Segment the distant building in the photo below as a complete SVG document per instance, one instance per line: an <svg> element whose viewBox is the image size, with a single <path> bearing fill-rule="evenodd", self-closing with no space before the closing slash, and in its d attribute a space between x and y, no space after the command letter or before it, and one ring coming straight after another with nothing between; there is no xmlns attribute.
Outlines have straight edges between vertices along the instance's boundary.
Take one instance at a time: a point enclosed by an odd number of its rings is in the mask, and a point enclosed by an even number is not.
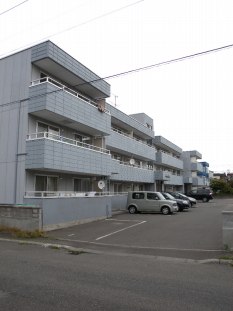
<svg viewBox="0 0 233 311"><path fill-rule="evenodd" d="M185 192L189 192L190 190L195 189L199 187L209 186L209 165L207 162L203 162L197 161L202 158L202 154L195 150L191 150L193 151L183 151L181 156L183 160L184 166L184 190Z"/></svg>

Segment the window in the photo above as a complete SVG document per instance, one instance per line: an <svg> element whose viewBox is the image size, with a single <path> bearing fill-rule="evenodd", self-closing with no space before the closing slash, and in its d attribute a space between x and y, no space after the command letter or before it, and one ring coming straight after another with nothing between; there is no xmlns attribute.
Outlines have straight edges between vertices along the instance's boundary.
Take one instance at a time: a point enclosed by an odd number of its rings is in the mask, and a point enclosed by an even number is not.
<svg viewBox="0 0 233 311"><path fill-rule="evenodd" d="M90 178L76 179L75 177L74 182L74 192L87 192L91 191L91 183Z"/></svg>
<svg viewBox="0 0 233 311"><path fill-rule="evenodd" d="M145 196L144 193L136 193L136 192L132 194L132 198L135 199L144 199Z"/></svg>
<svg viewBox="0 0 233 311"><path fill-rule="evenodd" d="M150 200L159 200L159 198L157 194L155 193L147 193L147 199Z"/></svg>
<svg viewBox="0 0 233 311"><path fill-rule="evenodd" d="M56 136L59 136L60 134L60 129L56 127L40 122L37 122L37 129L38 137L44 137L44 133L47 133L47 137L52 138Z"/></svg>
<svg viewBox="0 0 233 311"><path fill-rule="evenodd" d="M53 192L57 191L58 179L58 177L50 176L48 176L36 175L35 186L35 191L41 192L44 191L49 191Z"/></svg>

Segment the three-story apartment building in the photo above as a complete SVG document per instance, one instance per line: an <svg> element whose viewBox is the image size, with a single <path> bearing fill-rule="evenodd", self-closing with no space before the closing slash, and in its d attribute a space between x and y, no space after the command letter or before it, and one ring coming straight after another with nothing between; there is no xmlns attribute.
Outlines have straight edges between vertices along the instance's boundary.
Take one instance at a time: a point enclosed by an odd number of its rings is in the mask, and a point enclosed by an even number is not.
<svg viewBox="0 0 233 311"><path fill-rule="evenodd" d="M154 131L153 120L147 115L143 113L128 115L107 103L106 99L110 96L110 85L89 69L51 42L46 41L0 60L0 203L20 204L25 202L25 198L38 197L51 197L56 194L68 193L72 196L93 192L100 191L99 181L107 192L120 193L132 190L183 191L183 185L202 185L203 178L196 173L200 171L197 161L202 156L197 151L183 152L181 148L161 136L155 136Z"/></svg>
<svg viewBox="0 0 233 311"><path fill-rule="evenodd" d="M198 160L202 159L202 157L201 153L196 150L191 150L193 151L183 151L182 154L182 158L184 165L184 188L185 192L188 192L196 188L205 186L209 186L209 177L208 170L209 164L206 162L199 162Z"/></svg>
<svg viewBox="0 0 233 311"><path fill-rule="evenodd" d="M111 134L111 114L105 107L105 100L110 94L110 85L50 41L47 41L0 60L0 87L1 91L0 112L0 202L5 203L23 203L25 194L30 193L37 197L41 192L72 191L91 191L97 188L98 177L111 176L112 168L112 160L110 152L105 147L105 137Z"/></svg>

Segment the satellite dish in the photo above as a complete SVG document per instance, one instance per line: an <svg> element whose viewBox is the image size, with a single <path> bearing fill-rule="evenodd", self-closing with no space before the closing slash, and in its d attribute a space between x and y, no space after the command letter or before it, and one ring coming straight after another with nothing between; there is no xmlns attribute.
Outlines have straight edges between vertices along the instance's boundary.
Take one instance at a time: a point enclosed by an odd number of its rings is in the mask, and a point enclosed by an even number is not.
<svg viewBox="0 0 233 311"><path fill-rule="evenodd" d="M98 181L98 188L102 190L105 186L105 182L103 180L99 180L101 181Z"/></svg>
<svg viewBox="0 0 233 311"><path fill-rule="evenodd" d="M135 161L132 157L132 159L130 159L129 163L132 165L136 164L135 163Z"/></svg>

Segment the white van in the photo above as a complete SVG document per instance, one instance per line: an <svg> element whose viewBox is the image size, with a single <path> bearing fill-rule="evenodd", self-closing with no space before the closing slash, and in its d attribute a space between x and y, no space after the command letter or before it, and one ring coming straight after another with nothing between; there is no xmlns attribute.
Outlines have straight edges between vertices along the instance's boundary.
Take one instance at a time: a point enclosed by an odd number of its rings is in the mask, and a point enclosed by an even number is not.
<svg viewBox="0 0 233 311"><path fill-rule="evenodd" d="M139 212L156 212L161 213L165 215L173 213L178 211L178 207L176 201L166 200L160 192L140 191L134 191L128 193L127 206L127 208L130 214L133 214Z"/></svg>

